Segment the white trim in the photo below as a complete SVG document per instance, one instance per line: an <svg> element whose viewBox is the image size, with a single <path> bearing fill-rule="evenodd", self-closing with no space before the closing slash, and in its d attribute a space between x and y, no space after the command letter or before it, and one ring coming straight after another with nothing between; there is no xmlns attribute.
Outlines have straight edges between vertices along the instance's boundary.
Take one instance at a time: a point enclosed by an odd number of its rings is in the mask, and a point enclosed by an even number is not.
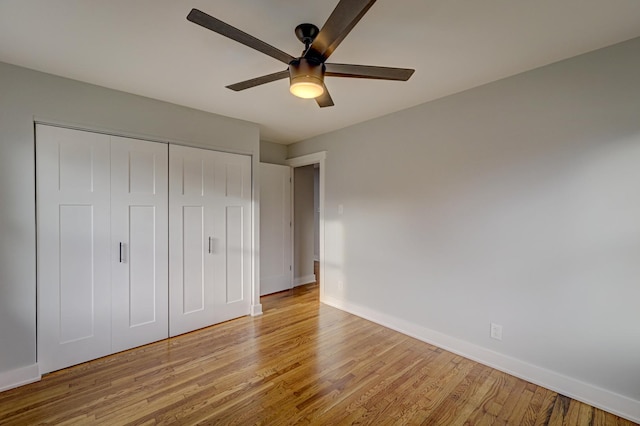
<svg viewBox="0 0 640 426"><path fill-rule="evenodd" d="M38 381L42 378L37 364L33 364L28 366L4 372L0 372L0 392Z"/></svg>
<svg viewBox="0 0 640 426"><path fill-rule="evenodd" d="M295 263L295 211L294 206L295 202L294 193L295 178L294 167L289 166L290 175L289 173L290 184L289 188L290 194L290 210L289 214L290 222L290 249L289 264L290 268L289 277L290 288L294 288L294 270L293 266Z"/></svg>
<svg viewBox="0 0 640 426"><path fill-rule="evenodd" d="M316 279L315 274L294 278L293 286L295 287L316 282Z"/></svg>
<svg viewBox="0 0 640 426"><path fill-rule="evenodd" d="M251 305L251 316L258 316L263 314L262 307L262 305L261 304Z"/></svg>
<svg viewBox="0 0 640 426"><path fill-rule="evenodd" d="M321 151L321 152L309 154L297 157L292 158L285 160L286 165L294 168L309 165L318 163L322 166L321 162L326 159L326 151Z"/></svg>
<svg viewBox="0 0 640 426"><path fill-rule="evenodd" d="M136 139L166 144L171 144L204 149L228 153L252 156L260 155L250 150L206 144L194 141L189 141L164 137L155 136L147 134L102 127L91 124L82 124L34 116L34 124L38 124L69 129L120 137Z"/></svg>
<svg viewBox="0 0 640 426"><path fill-rule="evenodd" d="M488 349L474 344L383 313L342 300L325 296L323 303L334 307L438 347L543 387L635 422L640 423L640 402L627 397L578 380L547 369Z"/></svg>
<svg viewBox="0 0 640 426"><path fill-rule="evenodd" d="M251 213L252 247L251 264L252 268L251 285L251 297L250 316L257 316L262 314L262 308L260 296L260 238L260 183L261 185L259 154L251 156L251 180L252 194Z"/></svg>
<svg viewBox="0 0 640 426"><path fill-rule="evenodd" d="M293 168L314 164L319 164L319 239L319 251L320 273L320 277L326 277L325 270L325 220L325 186L326 166L325 166L327 155L326 151L319 152L292 158L285 161L286 164ZM320 301L323 302L325 298L325 286L321 280L319 285Z"/></svg>

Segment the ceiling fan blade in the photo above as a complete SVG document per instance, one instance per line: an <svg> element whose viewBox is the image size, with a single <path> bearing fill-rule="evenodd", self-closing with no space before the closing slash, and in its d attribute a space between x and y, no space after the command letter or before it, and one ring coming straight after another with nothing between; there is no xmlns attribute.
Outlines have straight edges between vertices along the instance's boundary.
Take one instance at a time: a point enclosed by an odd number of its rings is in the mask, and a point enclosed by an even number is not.
<svg viewBox="0 0 640 426"><path fill-rule="evenodd" d="M232 26L197 9L192 9L186 18L190 21L201 26L261 52L278 60L287 64L296 58L256 38Z"/></svg>
<svg viewBox="0 0 640 426"><path fill-rule="evenodd" d="M375 2L375 0L340 0L338 4L331 14L305 54L305 58L314 58L323 62L328 58L364 15Z"/></svg>
<svg viewBox="0 0 640 426"><path fill-rule="evenodd" d="M346 64L342 64L326 63L325 65L326 69L325 76L338 77L344 77L389 80L406 81L411 77L415 70L411 69L373 66Z"/></svg>
<svg viewBox="0 0 640 426"><path fill-rule="evenodd" d="M324 86L324 90L323 94L316 98L315 98L318 105L318 106L322 108L327 107L334 106L334 103L332 99L326 86L325 84Z"/></svg>
<svg viewBox="0 0 640 426"><path fill-rule="evenodd" d="M243 90L274 81L290 77L289 76L289 70L286 70L262 76L248 80L230 85L225 87L235 91L239 91Z"/></svg>

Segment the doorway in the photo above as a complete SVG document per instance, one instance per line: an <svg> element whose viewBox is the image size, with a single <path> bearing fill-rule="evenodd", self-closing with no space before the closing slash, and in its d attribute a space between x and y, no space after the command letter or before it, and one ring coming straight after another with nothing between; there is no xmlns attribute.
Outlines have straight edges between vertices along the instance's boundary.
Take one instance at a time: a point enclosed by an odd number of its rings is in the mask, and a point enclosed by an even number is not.
<svg viewBox="0 0 640 426"><path fill-rule="evenodd" d="M294 242L293 246L294 256L294 285L301 285L315 280L318 276L323 278L318 280L320 297L321 302L324 298L324 288L323 281L326 276L324 272L325 266L324 257L324 198L325 164L326 152L320 152L287 160L287 164L294 169L293 189L294 197L293 203L294 207ZM307 207L303 212L296 208L300 200ZM296 227L303 232L296 236Z"/></svg>
<svg viewBox="0 0 640 426"><path fill-rule="evenodd" d="M317 164L303 166L293 169L293 255L293 287L308 284L315 283L317 279L314 268L315 262L319 262L319 247L318 240L319 228L318 205L318 179L319 165Z"/></svg>

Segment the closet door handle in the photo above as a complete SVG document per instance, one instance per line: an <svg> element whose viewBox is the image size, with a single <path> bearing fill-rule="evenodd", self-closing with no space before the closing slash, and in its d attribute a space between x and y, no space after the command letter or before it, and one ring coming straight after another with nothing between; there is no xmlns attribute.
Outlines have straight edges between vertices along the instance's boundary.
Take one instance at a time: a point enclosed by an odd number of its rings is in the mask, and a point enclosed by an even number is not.
<svg viewBox="0 0 640 426"><path fill-rule="evenodd" d="M123 250L123 244L121 241L119 244L119 262L122 263L123 261L123 256L122 258Z"/></svg>
<svg viewBox="0 0 640 426"><path fill-rule="evenodd" d="M208 251L210 255L212 252L212 239L214 238L210 237L208 239Z"/></svg>

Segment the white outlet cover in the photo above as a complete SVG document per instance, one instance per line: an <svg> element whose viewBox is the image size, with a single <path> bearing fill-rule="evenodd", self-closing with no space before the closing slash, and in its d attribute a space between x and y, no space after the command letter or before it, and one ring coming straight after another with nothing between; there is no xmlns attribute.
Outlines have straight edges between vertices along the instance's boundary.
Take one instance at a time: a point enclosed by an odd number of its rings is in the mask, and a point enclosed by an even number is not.
<svg viewBox="0 0 640 426"><path fill-rule="evenodd" d="M498 324L492 323L491 322L490 329L490 337L497 340L502 340L502 326Z"/></svg>

